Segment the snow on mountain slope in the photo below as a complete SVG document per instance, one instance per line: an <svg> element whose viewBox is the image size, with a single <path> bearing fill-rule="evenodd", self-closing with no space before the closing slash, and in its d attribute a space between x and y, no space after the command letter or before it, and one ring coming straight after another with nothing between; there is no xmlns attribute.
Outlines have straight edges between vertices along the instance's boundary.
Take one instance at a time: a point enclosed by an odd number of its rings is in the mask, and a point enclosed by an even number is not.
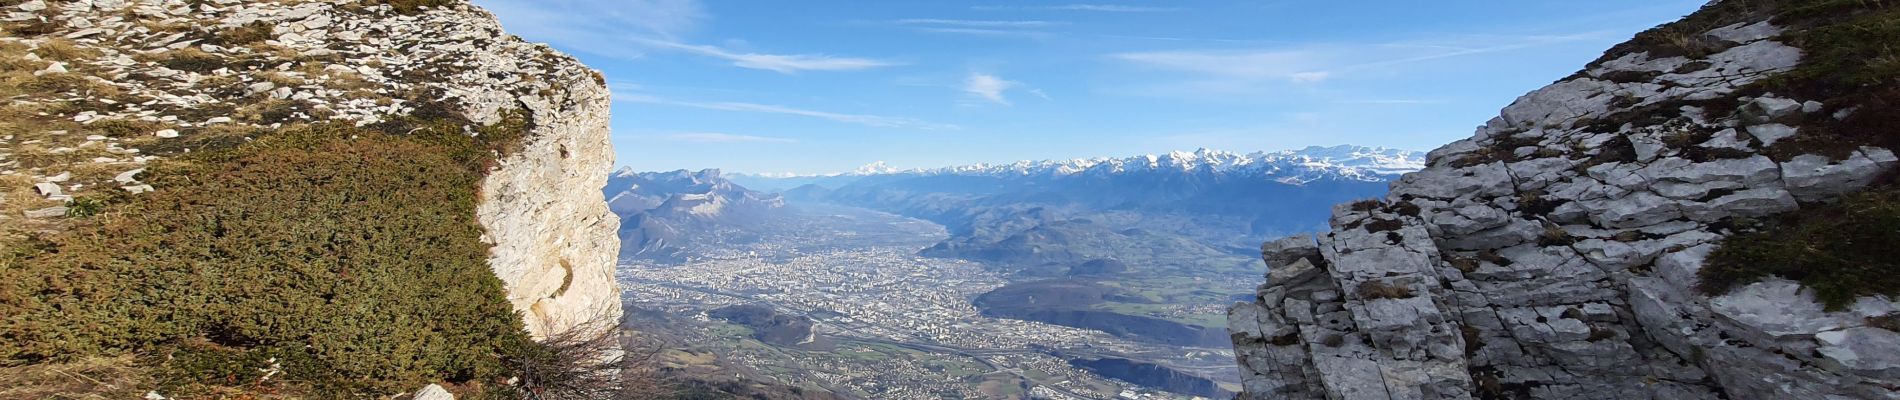
<svg viewBox="0 0 1900 400"><path fill-rule="evenodd" d="M638 172L624 168L611 175L602 190L611 210L621 218L620 236L624 244L619 255L623 258L642 258L665 261L677 261L682 251L681 245L721 228L741 227L755 223L785 205L781 195L757 192L726 180L719 170L652 172Z"/></svg>
<svg viewBox="0 0 1900 400"><path fill-rule="evenodd" d="M1021 161L1005 164L976 164L926 169L896 169L881 161L866 165L848 173L821 175L772 174L736 174L754 178L781 179L835 176L920 175L1016 176L1037 177L1101 176L1138 172L1205 172L1246 177L1295 185L1321 180L1360 181L1386 181L1404 173L1424 168L1424 152L1376 147L1341 145L1326 147L1313 146L1302 149L1242 154L1203 148L1192 152L1177 151L1164 154L1114 158L1103 157L1063 160Z"/></svg>

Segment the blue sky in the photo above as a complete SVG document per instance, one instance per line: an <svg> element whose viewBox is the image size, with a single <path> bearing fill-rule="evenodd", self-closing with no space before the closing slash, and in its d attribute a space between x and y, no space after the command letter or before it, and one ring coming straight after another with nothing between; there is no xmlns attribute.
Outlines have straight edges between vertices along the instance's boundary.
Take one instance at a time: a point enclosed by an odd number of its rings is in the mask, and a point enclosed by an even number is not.
<svg viewBox="0 0 1900 400"><path fill-rule="evenodd" d="M1204 147L1242 152L1343 143L1427 150L1466 136L1515 97L1570 74L1631 34L1692 12L1703 0L1341 1L1223 1L1130 2L906 0L856 1L543 0L473 0L496 13L510 32L573 54L605 73L615 94L613 134L619 165L644 170L716 168L748 172L836 172L883 159L895 167L929 167L984 162L1145 154Z"/></svg>

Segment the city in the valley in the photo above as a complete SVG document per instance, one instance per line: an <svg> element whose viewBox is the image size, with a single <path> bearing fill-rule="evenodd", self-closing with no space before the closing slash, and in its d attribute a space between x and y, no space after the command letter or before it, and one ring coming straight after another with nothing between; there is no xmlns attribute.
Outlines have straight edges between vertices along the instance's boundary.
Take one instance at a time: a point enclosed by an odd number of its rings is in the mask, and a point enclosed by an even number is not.
<svg viewBox="0 0 1900 400"><path fill-rule="evenodd" d="M683 317L666 330L704 347L676 358L719 357L721 363L748 367L781 383L871 398L1191 398L1196 396L1136 385L1071 363L1072 359L1134 358L1186 372L1231 380L1231 350L1217 347L1197 348L1146 343L1097 331L1022 320L984 316L970 299L1008 284L1007 276L970 261L919 256L918 250L946 237L941 225L862 209L824 206L774 223L723 243L680 264L658 265L636 261L623 265L620 274L628 306L660 311ZM777 312L811 321L797 326L752 326L708 316L710 310L737 305L763 305ZM797 329L792 340L770 343L755 338L757 329ZM1220 305L1178 306L1172 311L1181 314L1218 314Z"/></svg>

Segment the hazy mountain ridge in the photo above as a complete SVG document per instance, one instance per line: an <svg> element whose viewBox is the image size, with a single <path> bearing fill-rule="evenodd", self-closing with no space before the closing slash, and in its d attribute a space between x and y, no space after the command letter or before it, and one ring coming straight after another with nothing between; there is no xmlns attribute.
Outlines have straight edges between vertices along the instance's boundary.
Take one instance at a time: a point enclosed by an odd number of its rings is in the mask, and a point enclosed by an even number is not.
<svg viewBox="0 0 1900 400"><path fill-rule="evenodd" d="M892 171L881 174L1094 177L1152 171L1209 172L1233 176L1269 178L1282 183L1296 184L1324 179L1371 181L1379 181L1424 167L1423 153L1396 149L1343 145L1328 147L1308 147L1304 149L1242 154L1203 148L1192 152L1181 151L1121 158L1095 158L1064 160L1024 161L1001 165L979 164L924 170Z"/></svg>
<svg viewBox="0 0 1900 400"><path fill-rule="evenodd" d="M1182 151L1117 158L1101 157L1060 160L1026 160L1005 164L981 163L948 167L899 169L880 161L862 166L850 172L822 174L766 173L734 173L732 178L743 182L782 181L798 181L823 185L827 183L849 183L856 178L893 175L938 176L948 175L1009 177L1014 176L1066 177L1085 176L1099 177L1145 171L1204 171L1230 175L1257 177L1292 184L1328 179L1370 181L1385 181L1404 173L1423 169L1424 152L1380 147L1338 145L1325 147L1311 146L1302 149L1267 152L1239 153L1203 148L1191 152Z"/></svg>
<svg viewBox="0 0 1900 400"><path fill-rule="evenodd" d="M618 234L622 241L621 258L637 257L663 261L678 261L683 239L697 235L709 234L719 228L744 226L756 222L771 212L784 206L783 196L754 191L724 179L721 172L715 169L697 171L639 172L624 168L612 174L602 190L611 210L622 219Z"/></svg>
<svg viewBox="0 0 1900 400"><path fill-rule="evenodd" d="M1100 252L1070 247L1073 238L1116 252L1132 248L1112 243L1157 242L1145 234L1129 234L1132 227L1188 238L1193 245L1154 249L1135 258L1180 258L1179 251L1245 252L1256 239L1324 229L1326 210L1335 202L1383 195L1386 181L1424 165L1422 153L1377 147L1335 146L1243 154L1205 149L1195 151L1117 158L1029 161L998 165L980 164L929 169L897 170L876 163L852 173L821 177L764 178L756 175L749 179L849 179L848 183L829 188L815 183L783 192L792 200L828 202L864 207L930 220L945 225L956 236L924 252L928 255L967 258L1012 265L1077 264L1107 255L1075 256Z"/></svg>

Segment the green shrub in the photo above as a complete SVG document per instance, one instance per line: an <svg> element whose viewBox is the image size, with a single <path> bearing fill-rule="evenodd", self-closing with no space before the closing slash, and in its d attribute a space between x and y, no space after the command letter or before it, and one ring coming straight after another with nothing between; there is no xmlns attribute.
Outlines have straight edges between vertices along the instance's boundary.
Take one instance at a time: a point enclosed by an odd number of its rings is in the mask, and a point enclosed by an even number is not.
<svg viewBox="0 0 1900 400"><path fill-rule="evenodd" d="M1737 110L1737 97L1771 95L1823 102L1825 111L1798 123L1802 134L1778 142L1766 152L1778 160L1815 152L1841 159L1859 147L1868 145L1892 148L1900 145L1900 112L1854 112L1844 119L1824 118L1840 110L1888 110L1900 105L1900 52L1891 45L1900 41L1900 2L1856 0L1727 0L1710 4L1683 19L1641 32L1629 41L1615 46L1591 64L1592 68L1633 52L1647 52L1652 59L1674 56L1700 57L1733 45L1701 34L1731 24L1769 21L1787 32L1774 39L1802 49L1802 62L1789 71L1746 85L1731 96L1706 100L1661 102L1572 124L1596 132L1611 131L1625 123L1654 124L1679 116L1681 106L1697 106L1707 111L1707 117L1723 118ZM1622 149L1586 162L1584 167L1627 157ZM1695 156L1737 157L1741 154L1691 154ZM1708 68L1705 62L1685 64L1688 69ZM1460 162L1466 164L1487 161L1475 159Z"/></svg>
<svg viewBox="0 0 1900 400"><path fill-rule="evenodd" d="M1782 40L1803 50L1802 63L1790 71L1747 87L1741 94L1771 93L1825 103L1825 109L1798 124L1802 134L1778 142L1766 150L1773 157L1782 161L1801 154L1817 153L1840 159L1861 146L1900 147L1900 113L1884 112L1900 105L1900 52L1891 45L1900 41L1900 3L1884 1L1838 0L1811 0L1786 5L1774 20L1776 24L1793 28ZM1840 110L1856 109L1841 119L1826 117Z"/></svg>
<svg viewBox="0 0 1900 400"><path fill-rule="evenodd" d="M1718 295L1768 276L1778 276L1797 281L1813 290L1818 300L1831 310L1839 310L1851 304L1856 297L1879 294L1900 295L1900 228L1900 188L1888 187L1846 196L1839 203L1809 207L1780 217L1761 230L1733 235L1724 239L1699 272L1701 290L1710 295Z"/></svg>
<svg viewBox="0 0 1900 400"><path fill-rule="evenodd" d="M150 135L159 130L164 129L165 125L155 122L121 119L98 120L86 126L88 130L97 132L106 136L118 138L129 138Z"/></svg>
<svg viewBox="0 0 1900 400"><path fill-rule="evenodd" d="M104 210L107 205L107 201L101 198L89 197L80 197L67 201L66 205L67 209L66 216L75 218L88 217L96 215Z"/></svg>
<svg viewBox="0 0 1900 400"><path fill-rule="evenodd" d="M488 248L475 217L478 184L487 165L519 135L519 117L470 137L452 120L399 136L337 124L261 132L258 140L229 149L208 149L152 166L148 181L161 189L108 208L76 228L0 255L0 364L53 361L91 354L166 354L154 366L174 391L234 384L249 378L230 374L273 358L283 365L283 380L327 398L392 393L435 381L477 381L505 376L504 354L524 348L525 333L486 262Z"/></svg>

